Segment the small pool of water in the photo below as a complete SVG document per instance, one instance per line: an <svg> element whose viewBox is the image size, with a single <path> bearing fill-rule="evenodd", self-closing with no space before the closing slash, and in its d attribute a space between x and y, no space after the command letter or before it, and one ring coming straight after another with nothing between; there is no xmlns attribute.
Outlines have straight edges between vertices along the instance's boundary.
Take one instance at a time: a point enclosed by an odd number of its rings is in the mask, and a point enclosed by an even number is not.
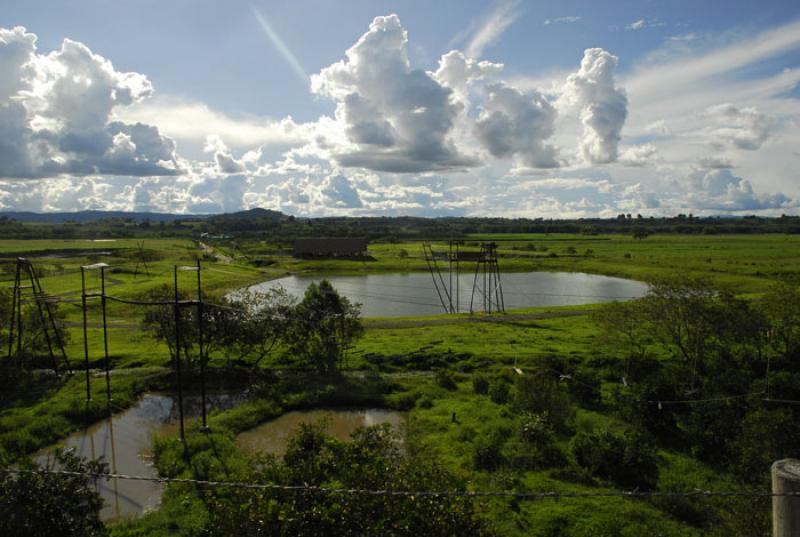
<svg viewBox="0 0 800 537"><path fill-rule="evenodd" d="M158 474L152 463L151 447L155 434L176 435L178 430L178 415L177 402L171 396L162 394L146 394L135 406L71 435L58 445L74 449L77 456L94 459L102 458L112 473L153 477ZM100 516L105 521L132 517L159 506L163 485L153 482L115 479L97 481L97 489L105 503ZM207 398L209 408L229 408L244 399L245 395L209 394ZM201 415L200 397L192 395L184 396L184 415L188 418ZM41 465L48 464L53 448L49 447L40 451L34 458Z"/></svg>
<svg viewBox="0 0 800 537"><path fill-rule="evenodd" d="M556 272L501 273L501 282L506 310L516 308L579 305L631 299L643 296L649 288L642 282L612 277L582 273ZM352 276L324 276L343 295L352 301L362 304L362 316L367 317L419 316L444 312L429 272L400 274L375 274ZM474 273L462 273L453 282L453 296L457 286L459 311L469 313L471 303L476 311L482 309L482 298L480 291L472 292L475 279ZM251 289L264 291L281 285L291 294L301 300L309 283L321 281L322 276L293 275L255 285ZM449 277L443 276L449 287Z"/></svg>
<svg viewBox="0 0 800 537"><path fill-rule="evenodd" d="M326 410L322 409L303 411L292 411L282 415L253 429L240 434L236 440L239 447L243 450L251 453L264 452L281 456L285 451L288 438L297 430L301 423L311 423L321 420L326 420L326 433L340 440L348 440L351 433L359 427L388 423L400 434L406 422L405 414L395 411L375 408L371 409Z"/></svg>

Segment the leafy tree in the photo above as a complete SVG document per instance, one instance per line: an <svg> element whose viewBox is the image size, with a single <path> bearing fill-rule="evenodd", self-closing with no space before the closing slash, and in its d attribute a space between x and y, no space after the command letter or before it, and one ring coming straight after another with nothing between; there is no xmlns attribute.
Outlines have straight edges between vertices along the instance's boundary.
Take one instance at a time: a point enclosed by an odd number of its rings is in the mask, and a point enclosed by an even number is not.
<svg viewBox="0 0 800 537"><path fill-rule="evenodd" d="M757 483L768 481L767 471L772 463L778 460L796 455L800 449L800 425L790 409L784 408L771 409L759 408L750 411L741 421L740 432L731 445L733 470L742 480Z"/></svg>
<svg viewBox="0 0 800 537"><path fill-rule="evenodd" d="M708 382L707 391L713 391L715 376L711 372L725 373L738 363L751 367L761 362L764 336L767 330L766 319L746 301L738 298L731 291L716 289L707 278L697 278L679 274L653 283L648 294L641 302L646 313L646 326L652 330L657 341L663 344L679 358L687 371L691 393L701 387L700 378Z"/></svg>
<svg viewBox="0 0 800 537"><path fill-rule="evenodd" d="M641 301L618 302L614 301L604 305L593 315L593 319L600 329L602 342L615 351L620 350L624 358L624 376L630 379L630 365L632 360L641 360L646 357L650 346L654 343L651 330L645 322L647 311Z"/></svg>
<svg viewBox="0 0 800 537"><path fill-rule="evenodd" d="M321 375L332 375L337 372L350 344L364 333L360 318L360 305L351 303L346 297L342 297L327 280L322 280L319 284L311 283L307 289L303 299L295 308L287 342L292 354L313 366Z"/></svg>
<svg viewBox="0 0 800 537"><path fill-rule="evenodd" d="M164 343L168 346L170 353L174 358L176 351L175 316L174 305L171 304L175 297L173 288L167 284L163 284L148 291L142 299L149 302L160 302L165 304L146 307L142 322L142 329L150 332L154 338ZM187 307L181 307L179 311L179 318L181 337L181 350L184 359L192 356L191 349L196 340L196 323L191 320ZM178 297L180 301L188 299L187 293L179 290Z"/></svg>
<svg viewBox="0 0 800 537"><path fill-rule="evenodd" d="M51 474L42 471L22 474L0 473L0 534L7 537L92 536L106 535L105 528L98 515L104 503L92 485L91 477ZM106 471L105 465L95 461L86 462L67 450L56 453L55 463L58 468L74 472L101 473ZM24 468L28 470L35 468L31 465Z"/></svg>
<svg viewBox="0 0 800 537"><path fill-rule="evenodd" d="M227 350L238 355L239 359L246 360L252 367L256 367L280 345L292 325L295 305L295 299L281 286L264 292L247 289L239 291L234 295L223 299L224 305L232 309L228 310L231 322L226 324L218 323L213 325L224 329L219 338Z"/></svg>
<svg viewBox="0 0 800 537"><path fill-rule="evenodd" d="M800 287L789 282L778 282L773 285L769 292L765 294L762 305L762 309L770 324L770 343L777 352L787 357L796 356L800 350Z"/></svg>

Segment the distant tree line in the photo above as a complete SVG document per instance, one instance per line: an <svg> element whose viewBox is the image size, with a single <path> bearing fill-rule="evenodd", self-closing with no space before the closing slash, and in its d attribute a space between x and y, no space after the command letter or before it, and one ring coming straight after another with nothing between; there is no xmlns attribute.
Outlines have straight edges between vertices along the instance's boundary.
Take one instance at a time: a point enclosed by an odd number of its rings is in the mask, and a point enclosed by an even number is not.
<svg viewBox="0 0 800 537"><path fill-rule="evenodd" d="M485 233L566 233L592 235L604 233L633 235L640 239L652 234L711 234L800 233L800 217L785 215L775 218L753 216L737 217L700 217L689 214L680 214L674 217L645 217L641 215L621 214L614 218L559 219L529 218L510 219L502 218L445 217L437 218L409 217L347 217L303 218L284 215L276 211L252 210L216 216L188 216L168 221L152 221L135 213L128 217L115 217L59 222L22 222L8 216L0 216L0 238L11 239L38 238L57 238L62 239L104 237L128 238L135 237L198 237L203 233L282 242L287 242L297 237L345 237L352 236L367 237L373 240L395 240L429 238L461 238L468 234Z"/></svg>

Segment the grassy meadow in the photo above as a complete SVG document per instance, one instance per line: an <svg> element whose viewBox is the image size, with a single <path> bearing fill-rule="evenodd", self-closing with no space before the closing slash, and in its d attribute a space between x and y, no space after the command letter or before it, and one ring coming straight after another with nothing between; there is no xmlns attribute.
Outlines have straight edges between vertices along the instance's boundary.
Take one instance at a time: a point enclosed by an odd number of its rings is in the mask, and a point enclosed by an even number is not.
<svg viewBox="0 0 800 537"><path fill-rule="evenodd" d="M485 471L473 464L476 443L497 431L513 427L518 415L473 388L473 377L484 374L491 382L515 382L514 367L529 372L568 365L575 370L614 360L593 317L596 305L526 309L493 316L443 315L397 319L365 319L365 333L348 352L346 380L363 379L364 394L345 396L347 390L297 382L266 402L252 401L211 418L223 446L239 432L292 408L353 404L394 407L408 412L407 443L430 453L476 490L561 491L613 491L614 486L549 468L520 471ZM100 262L107 263L106 293L125 299L141 299L152 289L173 283L173 267L202 262L203 288L211 300L235 289L288 274L355 274L427 271L420 242L371 243L368 259L295 259L275 243L216 241L204 248L189 239L144 239L145 269L137 240L122 239L111 241L47 240L0 240L0 277L5 288L13 285L14 258L27 256L33 263L46 293L59 298L68 328L67 354L76 368L83 365L80 266ZM703 277L747 300L759 299L776 280L800 278L800 235L655 235L642 239L619 235L501 234L467 236L463 249L477 249L480 240L498 241L501 268L503 272L554 271L586 272L649 281L677 272ZM483 500L480 509L498 535L609 535L721 535L742 504L708 500L689 506L654 500L593 498L531 501ZM0 415L0 453L12 458L32 453L101 418L106 409L101 398L86 406L82 371L57 377L35 370L14 380L15 387L5 394ZM108 302L109 338L115 409L129 407L144 391L172 389L169 350L140 327L142 307ZM733 475L713 469L677 446L658 446L659 490L732 489L740 486ZM112 535L190 535L203 515L190 491L178 489L166 495L162 508L136 520L110 525ZM626 432L631 424L605 404L626 390L621 379L607 375L599 382L599 403L578 408L571 424L577 432ZM89 305L89 352L94 394L104 392L100 306L94 298ZM223 354L211 355L212 376L224 377L230 365ZM195 272L180 272L180 287L193 296ZM99 280L95 271L87 272L87 289L99 292ZM697 512L707 513L716 534L695 521ZM238 460L244 456L231 445L222 457ZM568 452L569 437L559 434L555 445ZM260 365L267 370L276 365L271 357ZM441 371L450 376L452 384L441 382ZM445 251L447 243L434 243L434 249ZM182 501L189 508L177 516Z"/></svg>

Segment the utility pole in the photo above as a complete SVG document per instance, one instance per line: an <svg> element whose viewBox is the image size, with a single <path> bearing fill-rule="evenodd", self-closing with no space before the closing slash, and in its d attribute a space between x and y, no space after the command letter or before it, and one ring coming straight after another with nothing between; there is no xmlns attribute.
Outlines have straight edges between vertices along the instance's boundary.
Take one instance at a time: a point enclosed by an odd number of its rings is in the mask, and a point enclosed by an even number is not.
<svg viewBox="0 0 800 537"><path fill-rule="evenodd" d="M83 331L84 352L85 362L86 397L87 401L91 401L90 372L89 361L87 319L87 310L85 272L85 267L81 265L81 287L82 309Z"/></svg>
<svg viewBox="0 0 800 537"><path fill-rule="evenodd" d="M180 348L181 343L180 320L180 308L178 288L178 266L174 266L174 311L175 345L175 363L178 397L180 428L180 439L184 446L184 453L187 453L186 449L184 421L181 371Z"/></svg>
<svg viewBox="0 0 800 537"><path fill-rule="evenodd" d="M773 496L772 504L773 510L773 537L795 537L800 536L800 460L794 459L785 459L775 462L772 466L772 494L783 494L792 493L796 495Z"/></svg>

